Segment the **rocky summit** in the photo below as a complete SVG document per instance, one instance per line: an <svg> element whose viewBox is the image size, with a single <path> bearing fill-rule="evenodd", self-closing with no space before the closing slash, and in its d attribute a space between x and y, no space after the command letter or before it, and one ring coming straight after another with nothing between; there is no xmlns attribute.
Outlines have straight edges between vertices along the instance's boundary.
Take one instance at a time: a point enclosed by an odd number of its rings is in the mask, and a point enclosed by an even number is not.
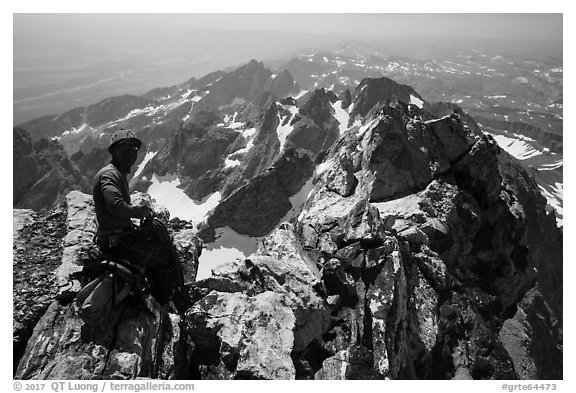
<svg viewBox="0 0 576 393"><path fill-rule="evenodd" d="M146 177L171 173L170 160L175 161L185 189L200 199L217 190L224 196L199 226L174 218L145 193L134 192L132 200L148 199L169 227L186 270L186 286L191 301L180 315L160 307L152 297L133 299L115 311L107 326L95 329L83 325L74 302L62 300L65 289L72 299L79 287L67 287L69 275L77 271L92 252L95 227L91 196L73 190L51 211L14 210L15 275L32 271L33 283L15 279L14 376L23 379L389 379L563 379L563 235L532 174L457 106L427 103L413 89L384 78L363 80L353 93L336 94L321 88L299 97L276 100L272 94L285 94L296 86L288 72L275 78L260 63L252 62L235 72L215 74L210 79L212 97L199 105L189 122L177 127L143 172ZM257 251L243 258L222 261L207 278L195 280L203 241L214 242L216 229L225 227L260 239ZM228 110L230 105L244 108L241 128L236 117L218 115L215 108ZM30 138L19 132L24 141L20 156L31 154ZM237 88L230 95L222 86L230 84ZM146 183L139 182L136 188L146 191ZM36 293L44 285L55 289ZM293 197L305 191L300 203Z"/></svg>

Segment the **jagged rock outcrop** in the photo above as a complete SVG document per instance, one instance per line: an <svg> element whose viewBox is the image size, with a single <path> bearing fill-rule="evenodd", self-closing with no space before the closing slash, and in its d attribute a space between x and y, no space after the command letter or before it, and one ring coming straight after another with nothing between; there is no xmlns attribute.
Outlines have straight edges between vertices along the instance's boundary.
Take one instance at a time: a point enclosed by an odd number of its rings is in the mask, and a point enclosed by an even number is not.
<svg viewBox="0 0 576 393"><path fill-rule="evenodd" d="M45 313L38 321L17 366L15 377L19 379L113 379L160 378L164 379L185 378L189 377L187 345L181 333L181 317L161 307L150 295L143 298L128 298L109 318L106 326L91 328L86 327L77 314L76 303L54 300L54 290L49 295L51 303ZM61 263L53 273L46 272L50 277L42 285L52 285L57 289L58 285L67 284L69 274L80 270L88 254L95 251L92 241L95 230L93 204L91 196L74 191L66 195L66 233L61 245L49 244L44 246L60 250ZM174 233L175 243L182 262L193 267L187 269L185 281L194 282L201 244L191 229L183 228ZM80 289L69 285L63 288L73 293ZM150 198L145 195L134 195L134 200ZM167 212L156 207L162 217L167 218Z"/></svg>
<svg viewBox="0 0 576 393"><path fill-rule="evenodd" d="M167 144L150 163L145 173L155 173L159 175L164 175L172 169L175 163L183 175L193 178L199 177L207 171L215 168L223 162L226 151L239 135L237 131L215 126L219 116L211 112L203 112L197 117L195 122L187 124L176 131Z"/></svg>
<svg viewBox="0 0 576 393"><path fill-rule="evenodd" d="M275 77L272 77L272 72L268 69L262 63L252 59L250 62L229 73L225 74L219 79L210 84L207 88L209 92L197 105L193 111L222 109L226 106L233 106L237 104L245 104L259 99L263 93L268 92L278 97L283 97L290 92L295 90L297 86L290 73L286 71Z"/></svg>
<svg viewBox="0 0 576 393"><path fill-rule="evenodd" d="M293 130L288 136L286 140L286 145L300 149L305 149L316 155L321 151L329 148L339 136L337 120L334 118L331 103L337 100L336 95L332 92L327 92L324 88L318 89L311 93L299 109L299 114L292 120Z"/></svg>
<svg viewBox="0 0 576 393"><path fill-rule="evenodd" d="M271 76L270 80L266 84L264 88L265 91L268 91L277 97L284 98L290 93L298 91L298 85L288 70L283 70L278 74Z"/></svg>
<svg viewBox="0 0 576 393"><path fill-rule="evenodd" d="M329 325L330 312L319 291L320 275L316 267L306 255L296 238L290 225L286 225L265 239L261 248L248 259L227 264L216 269L213 276L196 283L193 296L197 300L192 308L186 313L186 330L195 345L192 354L199 378L207 379L294 379L298 372L293 359L304 357L308 346L320 337Z"/></svg>
<svg viewBox="0 0 576 393"><path fill-rule="evenodd" d="M349 90L347 89L345 89L343 93L342 92L338 99L342 101L341 106L343 109L347 109L350 105L352 102L352 96Z"/></svg>
<svg viewBox="0 0 576 393"><path fill-rule="evenodd" d="M24 129L17 127L13 129L13 178L18 180L14 182L13 195L13 206L19 208L26 208L36 210L43 208L53 208L71 189L80 189L84 191L88 191L90 183L88 179L76 166L71 160L58 142L42 139L33 144L30 134Z"/></svg>
<svg viewBox="0 0 576 393"><path fill-rule="evenodd" d="M355 136L348 135L336 143L326 159L325 172L320 171L317 184L296 222L300 238L323 272L323 280L333 297L333 315L337 316L330 331L325 334L323 348L332 354L317 373L316 378L521 378L520 361L510 355L513 350L509 340L500 340L502 325L516 313L517 304L534 304L526 294L540 280L550 291L552 278L561 276L562 257L556 254L551 260L540 254L552 244L561 251L561 236L553 229L534 181L488 137L474 137L456 115L426 122L419 132L436 142L420 144L406 124L410 120L389 108L382 108L385 115L360 128ZM528 355L524 349L524 358L539 366L539 378L553 378L559 375L542 365L541 359L547 356L558 362L561 351L561 332L558 328L559 316L550 310L559 300L558 292L538 297L549 322L541 325L548 343L555 342L544 353ZM339 158L350 154L355 177L360 180L353 194L344 196L330 186L331 170ZM407 185L405 169L415 167L402 161L412 154L419 154L420 147L427 147L420 165L427 178ZM370 148L375 137L404 141L391 151ZM556 234L546 237L538 228L544 225ZM365 155L371 153L379 159L377 167ZM378 172L387 174L378 182ZM536 308L528 305L521 310Z"/></svg>

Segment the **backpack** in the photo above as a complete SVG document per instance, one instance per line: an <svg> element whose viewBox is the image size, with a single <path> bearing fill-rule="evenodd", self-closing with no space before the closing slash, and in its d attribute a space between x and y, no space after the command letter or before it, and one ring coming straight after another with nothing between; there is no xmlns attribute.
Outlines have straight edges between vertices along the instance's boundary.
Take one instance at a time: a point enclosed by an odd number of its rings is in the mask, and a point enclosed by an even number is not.
<svg viewBox="0 0 576 393"><path fill-rule="evenodd" d="M172 238L165 224L159 219L151 216L146 218L142 219L140 226L140 230L144 235L148 239L154 242L164 246L172 245Z"/></svg>
<svg viewBox="0 0 576 393"><path fill-rule="evenodd" d="M92 280L85 284L76 296L76 302L79 308L78 313L80 317L87 326L101 326L106 324L113 310L125 299L131 294L136 295L143 295L149 291L149 285L144 275L134 267L117 261L113 262L105 259L104 261L86 265L82 272L84 276Z"/></svg>

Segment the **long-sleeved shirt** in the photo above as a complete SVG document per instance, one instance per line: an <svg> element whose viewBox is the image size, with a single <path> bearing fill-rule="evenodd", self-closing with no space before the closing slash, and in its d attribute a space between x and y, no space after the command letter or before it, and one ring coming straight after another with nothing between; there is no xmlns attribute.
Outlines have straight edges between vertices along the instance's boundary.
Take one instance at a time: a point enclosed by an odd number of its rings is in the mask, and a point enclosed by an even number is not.
<svg viewBox="0 0 576 393"><path fill-rule="evenodd" d="M136 207L130 205L130 197L127 176L127 174L122 173L112 164L108 164L99 171L94 178L92 190L99 233L123 228L132 225L131 217L136 217Z"/></svg>

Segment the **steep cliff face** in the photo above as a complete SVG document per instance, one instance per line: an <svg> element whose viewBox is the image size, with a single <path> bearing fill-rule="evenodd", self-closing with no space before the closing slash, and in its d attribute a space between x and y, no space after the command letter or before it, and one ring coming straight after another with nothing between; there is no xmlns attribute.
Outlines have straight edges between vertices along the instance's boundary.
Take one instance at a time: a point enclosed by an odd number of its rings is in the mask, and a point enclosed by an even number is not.
<svg viewBox="0 0 576 393"><path fill-rule="evenodd" d="M325 91L324 89L318 89L311 93L305 102L303 102L299 110L299 114L292 120L293 130L287 137L287 146L309 150L313 155L329 148L339 135L337 122L334 116L334 111L331 104L337 99L334 93Z"/></svg>
<svg viewBox="0 0 576 393"><path fill-rule="evenodd" d="M306 154L299 153L292 149L288 149L269 169L253 178L250 183L238 189L216 207L208 219L207 225L212 228L216 228L228 226L239 233L254 236L262 236L268 234L292 207L289 198L298 192L313 173L313 163Z"/></svg>

